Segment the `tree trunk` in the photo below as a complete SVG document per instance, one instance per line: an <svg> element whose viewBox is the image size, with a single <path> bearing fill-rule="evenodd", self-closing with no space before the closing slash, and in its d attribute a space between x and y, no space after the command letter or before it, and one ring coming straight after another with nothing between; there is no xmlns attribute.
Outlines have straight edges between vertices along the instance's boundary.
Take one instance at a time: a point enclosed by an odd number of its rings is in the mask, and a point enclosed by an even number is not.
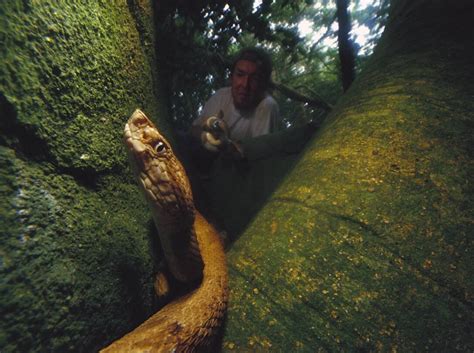
<svg viewBox="0 0 474 353"><path fill-rule="evenodd" d="M474 121L473 78L473 1L400 1L393 1L387 29L369 64L332 112L295 167L229 252L231 299L223 345L225 351L403 351L473 351L472 329L474 325L473 304L472 216L473 212L472 183L472 125Z"/></svg>
<svg viewBox="0 0 474 353"><path fill-rule="evenodd" d="M159 126L166 129L166 108L162 103L153 45L154 32L152 4L146 1L81 2L20 1L0 1L0 8L0 240L0 351L5 352L93 352L133 328L156 310L156 297L153 290L154 259L151 255L156 234L151 225L149 211L130 171L122 141L124 123L136 108L140 107L152 118L160 117Z"/></svg>
<svg viewBox="0 0 474 353"><path fill-rule="evenodd" d="M338 45L341 70L341 78L344 92L346 91L352 83L355 78L355 56L353 46L349 36L351 28L350 18L348 12L348 6L349 0L337 0L337 16L339 29L338 30Z"/></svg>

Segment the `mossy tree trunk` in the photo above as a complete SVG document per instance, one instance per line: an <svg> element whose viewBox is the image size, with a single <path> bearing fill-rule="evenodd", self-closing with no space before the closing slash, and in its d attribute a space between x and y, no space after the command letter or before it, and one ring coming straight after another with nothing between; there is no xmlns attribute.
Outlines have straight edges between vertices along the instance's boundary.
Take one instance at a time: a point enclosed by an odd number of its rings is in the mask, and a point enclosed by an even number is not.
<svg viewBox="0 0 474 353"><path fill-rule="evenodd" d="M302 158L229 252L231 299L224 341L224 351L403 351L470 351L474 350L473 267L472 245L473 225L472 155L474 111L473 66L473 1L426 1L394 0L385 33L373 57L308 146Z"/></svg>
<svg viewBox="0 0 474 353"><path fill-rule="evenodd" d="M123 125L135 108L140 107L152 118L161 117L160 127L165 128L166 108L162 105L156 69L154 41L153 7L151 1L23 1L7 0L0 3L0 174L0 351L5 352L92 352L139 324L155 310L153 284L154 262L149 234L154 232L147 208L129 170L122 138Z"/></svg>

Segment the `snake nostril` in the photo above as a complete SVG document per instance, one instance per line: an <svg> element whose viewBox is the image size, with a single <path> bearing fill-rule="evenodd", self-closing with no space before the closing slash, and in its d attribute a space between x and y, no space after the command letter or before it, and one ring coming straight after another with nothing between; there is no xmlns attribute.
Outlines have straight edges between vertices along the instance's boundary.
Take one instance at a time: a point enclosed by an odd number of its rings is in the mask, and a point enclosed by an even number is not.
<svg viewBox="0 0 474 353"><path fill-rule="evenodd" d="M153 129L148 126L147 126L143 128L142 133L142 138L148 142L150 141L156 136Z"/></svg>

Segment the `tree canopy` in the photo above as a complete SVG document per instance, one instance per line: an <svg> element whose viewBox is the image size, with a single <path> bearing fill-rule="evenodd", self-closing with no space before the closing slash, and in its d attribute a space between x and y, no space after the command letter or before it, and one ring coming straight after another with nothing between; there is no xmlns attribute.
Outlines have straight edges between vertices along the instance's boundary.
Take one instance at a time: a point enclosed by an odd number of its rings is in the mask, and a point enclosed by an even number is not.
<svg viewBox="0 0 474 353"><path fill-rule="evenodd" d="M285 126L289 126L320 118L327 112L329 105L333 105L342 93L341 68L338 52L338 23L336 13L336 2L327 0L305 0L291 1L283 0L241 1L237 2L204 0L191 3L183 1L160 1L156 6L158 33L157 46L162 71L165 75L173 125L178 129L187 129L202 105L216 89L225 85L229 76L229 63L233 54L243 47L259 45L267 49L272 55L274 63L273 79L277 84L274 93L279 102ZM371 53L372 48L384 25L388 4L388 0L376 1L366 4L358 0L351 3L348 9L354 26L364 30L365 46L357 45L358 36L353 32L349 38L356 56L356 71L358 71ZM297 92L300 99L295 99L295 94L289 95L290 91ZM318 105L310 102L325 102Z"/></svg>

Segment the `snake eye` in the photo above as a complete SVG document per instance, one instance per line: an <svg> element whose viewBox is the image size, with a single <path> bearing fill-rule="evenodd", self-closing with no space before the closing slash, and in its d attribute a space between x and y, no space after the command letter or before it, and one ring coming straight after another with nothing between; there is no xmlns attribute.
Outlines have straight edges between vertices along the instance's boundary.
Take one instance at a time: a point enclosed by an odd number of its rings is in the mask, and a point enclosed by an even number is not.
<svg viewBox="0 0 474 353"><path fill-rule="evenodd" d="M161 141L159 141L155 146L154 148L157 153L163 153L166 149L166 145Z"/></svg>

